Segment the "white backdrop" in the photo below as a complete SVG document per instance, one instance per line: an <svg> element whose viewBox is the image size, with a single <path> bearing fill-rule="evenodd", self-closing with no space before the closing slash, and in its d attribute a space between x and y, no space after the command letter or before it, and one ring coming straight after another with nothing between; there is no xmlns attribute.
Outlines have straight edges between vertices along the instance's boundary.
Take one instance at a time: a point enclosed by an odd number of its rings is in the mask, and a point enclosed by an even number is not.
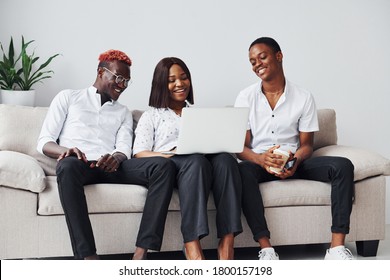
<svg viewBox="0 0 390 280"><path fill-rule="evenodd" d="M132 75L133 83L125 92L120 100L131 109L146 109L154 67L160 59L166 56L178 56L186 62L192 73L196 105L209 107L231 105L240 90L258 80L251 70L247 55L248 46L256 37L267 36L273 37L280 43L284 56L285 75L292 81L310 90L316 99L318 108L334 108L337 113L339 143L370 149L390 158L390 90L388 84L390 76L390 0L300 0L292 1L239 0L198 0L194 1L176 0L112 0L108 1L98 0L0 0L0 41L7 46L11 35L18 46L23 34L28 41L34 39L35 52L44 59L55 53L63 54L49 66L55 72L54 77L36 86L38 97L36 106L48 106L56 93L65 88L83 88L93 84L96 75L97 57L103 51L113 48L125 51L133 60ZM387 190L387 223L390 224L390 186Z"/></svg>

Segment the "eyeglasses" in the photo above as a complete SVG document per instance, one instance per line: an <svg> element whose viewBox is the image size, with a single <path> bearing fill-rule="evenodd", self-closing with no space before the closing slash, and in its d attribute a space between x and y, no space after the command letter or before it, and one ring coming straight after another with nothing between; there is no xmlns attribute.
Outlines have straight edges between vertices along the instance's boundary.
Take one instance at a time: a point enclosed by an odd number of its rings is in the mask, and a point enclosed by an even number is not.
<svg viewBox="0 0 390 280"><path fill-rule="evenodd" d="M102 68L106 70L110 73L114 76L115 76L115 81L117 84L121 84L123 81L123 84L126 88L130 83L131 85L132 80L130 79L125 79L123 76L119 75L116 74L111 71L105 67Z"/></svg>

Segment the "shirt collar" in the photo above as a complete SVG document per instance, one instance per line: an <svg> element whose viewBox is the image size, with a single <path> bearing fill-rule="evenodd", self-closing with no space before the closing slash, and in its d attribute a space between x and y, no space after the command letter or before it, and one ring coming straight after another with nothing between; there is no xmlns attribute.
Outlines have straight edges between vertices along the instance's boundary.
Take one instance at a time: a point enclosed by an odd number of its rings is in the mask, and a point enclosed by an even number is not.
<svg viewBox="0 0 390 280"><path fill-rule="evenodd" d="M93 86L90 86L88 89L88 94L92 96L97 99L98 103L101 104L101 97L100 93L97 92L97 88ZM112 100L107 101L105 104L102 105L108 104L107 105L113 106L111 105L115 105L116 101Z"/></svg>

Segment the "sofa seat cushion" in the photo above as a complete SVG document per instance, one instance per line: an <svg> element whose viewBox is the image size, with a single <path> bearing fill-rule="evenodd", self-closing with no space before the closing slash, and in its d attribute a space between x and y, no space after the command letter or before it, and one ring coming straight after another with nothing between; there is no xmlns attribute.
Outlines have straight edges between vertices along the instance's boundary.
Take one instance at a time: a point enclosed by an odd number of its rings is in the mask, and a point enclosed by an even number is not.
<svg viewBox="0 0 390 280"><path fill-rule="evenodd" d="M117 184L94 184L85 186L85 193L88 203L89 213L123 213L142 212L146 198L147 190L145 187L139 185ZM46 176L46 190L38 195L38 215L62 215L64 214L59 196L56 176ZM180 205L177 190L175 190L170 203L169 208L170 211L180 211ZM213 200L211 197L208 202L208 209L215 209Z"/></svg>
<svg viewBox="0 0 390 280"><path fill-rule="evenodd" d="M390 160L385 158L379 154L363 149L354 147L338 145L332 145L330 146L324 147L317 150L313 153L313 156L338 156L345 157L351 160L354 166L354 180L357 181L363 180L363 179L380 175L384 175L386 176L390 175Z"/></svg>
<svg viewBox="0 0 390 280"><path fill-rule="evenodd" d="M113 184L95 184L85 186L85 193L88 203L88 208L90 213L110 213L133 212L142 212L144 205L147 192L147 188L137 185ZM58 188L56 178L56 176L47 176L46 183L47 187L45 191L39 194L38 201L38 215L62 215L64 214L59 197Z"/></svg>
<svg viewBox="0 0 390 280"><path fill-rule="evenodd" d="M276 207L297 206L320 205L330 205L330 195L331 189L330 184L321 182L297 179L288 179L284 180L273 181L259 184L263 199L264 207Z"/></svg>
<svg viewBox="0 0 390 280"><path fill-rule="evenodd" d="M14 188L26 190L38 193L44 190L46 186L45 179L45 174L43 170L36 159L28 155L16 152L10 151L0 151L0 185Z"/></svg>
<svg viewBox="0 0 390 280"><path fill-rule="evenodd" d="M303 205L330 205L330 185L325 183L302 180L284 180L283 182L277 181L264 183L259 186L263 196L265 207L300 206ZM85 186L85 193L87 198L89 211L91 213L119 213L142 212L147 194L147 188L138 185L112 184L94 184ZM48 176L46 179L46 187L45 191L41 192L38 197L38 215L64 215L59 197L57 184L55 176ZM179 199L177 190L175 190L172 197L169 208L170 211L180 211ZM212 193L208 201L208 210L214 210L215 208Z"/></svg>

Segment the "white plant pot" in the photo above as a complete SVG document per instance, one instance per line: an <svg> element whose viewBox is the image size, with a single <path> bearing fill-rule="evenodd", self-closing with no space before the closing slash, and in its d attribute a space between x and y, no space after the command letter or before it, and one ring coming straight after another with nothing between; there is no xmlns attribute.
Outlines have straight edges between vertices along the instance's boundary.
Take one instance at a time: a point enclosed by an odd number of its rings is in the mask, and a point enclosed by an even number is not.
<svg viewBox="0 0 390 280"><path fill-rule="evenodd" d="M16 105L29 106L34 106L35 102L35 90L21 91L23 90L7 90L1 89L0 92L0 100L2 104Z"/></svg>

